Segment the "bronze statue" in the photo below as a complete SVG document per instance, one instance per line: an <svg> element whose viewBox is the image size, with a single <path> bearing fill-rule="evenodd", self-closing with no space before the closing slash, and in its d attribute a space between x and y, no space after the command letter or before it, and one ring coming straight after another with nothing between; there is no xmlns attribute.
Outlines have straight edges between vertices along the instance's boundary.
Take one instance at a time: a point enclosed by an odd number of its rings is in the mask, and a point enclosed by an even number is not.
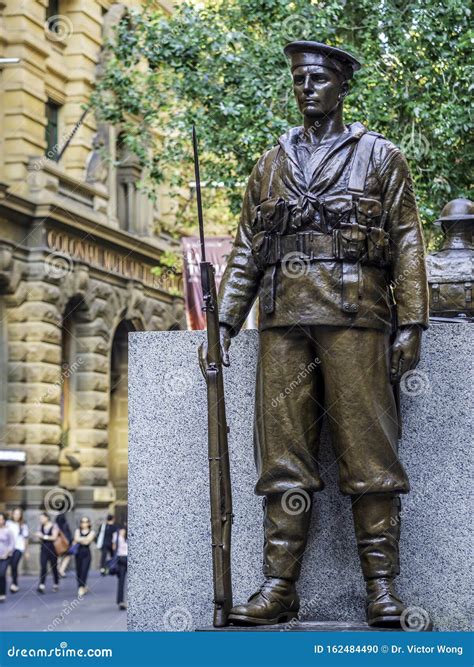
<svg viewBox="0 0 474 667"><path fill-rule="evenodd" d="M474 217L474 203L468 199L458 198L448 203L443 209L440 217L436 222L442 229L444 238L441 250L428 255L427 260L428 277L430 297L430 315L432 319L454 319L458 321L473 321L474 313L472 294L473 272L473 239Z"/></svg>
<svg viewBox="0 0 474 667"><path fill-rule="evenodd" d="M381 135L367 130L361 123L343 124L343 104L351 78L361 65L350 53L315 42L293 42L284 49L291 62L294 92L305 123L288 131L256 164L248 182L238 231L219 292L220 336L224 362L228 363L229 344L242 326L257 295L259 299L259 356L257 373L254 450L258 476L255 493L264 497L264 583L247 603L233 607L228 620L235 624L263 625L284 622L297 616L300 602L296 590L308 533L311 512L291 510L291 496L307 498L306 511L314 493L324 487L318 468L318 445L322 416L327 414L339 471L340 490L351 497L358 550L367 587L367 618L370 625L398 627L405 607L394 590L393 579L399 572L399 494L409 492L409 482L398 456L398 419L394 388L402 375L418 364L422 331L428 325L428 297L423 237L407 162L397 147Z"/></svg>

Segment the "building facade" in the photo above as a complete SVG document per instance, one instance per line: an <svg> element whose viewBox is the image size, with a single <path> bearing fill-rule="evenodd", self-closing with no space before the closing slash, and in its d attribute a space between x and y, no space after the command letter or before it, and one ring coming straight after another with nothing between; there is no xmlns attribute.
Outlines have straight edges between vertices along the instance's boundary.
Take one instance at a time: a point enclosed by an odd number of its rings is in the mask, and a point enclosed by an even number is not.
<svg viewBox="0 0 474 667"><path fill-rule="evenodd" d="M121 148L119 128L98 124L92 111L85 111L100 64L102 42L126 9L124 5L103 0L0 0L0 58L19 58L19 63L0 65L0 329L0 510L23 505L28 516L37 516L39 508L72 510L96 520L112 510L123 520L127 501L127 337L132 331L180 329L185 325L179 275L170 269L156 276L152 271L172 247L170 240L155 233L161 216L170 215L171 204L165 190L154 204L136 187L141 175L136 161Z"/></svg>

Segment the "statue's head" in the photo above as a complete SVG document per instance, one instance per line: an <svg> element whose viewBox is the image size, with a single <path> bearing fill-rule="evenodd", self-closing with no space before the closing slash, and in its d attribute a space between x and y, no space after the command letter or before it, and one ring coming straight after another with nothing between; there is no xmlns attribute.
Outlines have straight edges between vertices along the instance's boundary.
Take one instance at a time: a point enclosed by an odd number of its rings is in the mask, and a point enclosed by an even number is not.
<svg viewBox="0 0 474 667"><path fill-rule="evenodd" d="M313 120L332 114L341 106L349 88L349 81L353 75L362 66L349 52L317 42L297 41L287 45L284 50L285 55L289 56L293 80L294 93L300 110L303 115Z"/></svg>
<svg viewBox="0 0 474 667"><path fill-rule="evenodd" d="M456 235L464 235L471 240L470 244L472 247L472 236L474 225L474 202L465 198L457 198L447 203L444 207L439 218L435 222L436 225L440 226L445 236L450 237Z"/></svg>

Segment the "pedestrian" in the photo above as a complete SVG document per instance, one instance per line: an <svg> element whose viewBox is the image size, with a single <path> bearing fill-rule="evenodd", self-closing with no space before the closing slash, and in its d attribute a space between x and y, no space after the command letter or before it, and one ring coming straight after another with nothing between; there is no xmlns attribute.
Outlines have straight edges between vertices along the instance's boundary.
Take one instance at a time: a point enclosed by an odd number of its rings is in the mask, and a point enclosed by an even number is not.
<svg viewBox="0 0 474 667"><path fill-rule="evenodd" d="M10 592L15 593L19 591L18 578L19 565L23 555L28 559L28 551L27 551L29 532L28 527L25 521L22 508L16 506L11 513L11 519L7 520L6 524L13 534L15 539L15 546L10 561L12 581L10 588Z"/></svg>
<svg viewBox="0 0 474 667"><path fill-rule="evenodd" d="M82 517L80 521L80 526L76 529L74 534L73 545L78 545L75 552L76 562L76 573L78 588L78 597L82 598L88 591L86 584L91 562L91 556L90 545L95 538L96 534L92 528L90 519L87 517Z"/></svg>
<svg viewBox="0 0 474 667"><path fill-rule="evenodd" d="M69 549L72 544L73 540L72 530L71 530L66 517L66 513L60 513L56 519L56 523L59 529L62 533L69 544ZM66 575L66 571L72 556L68 550L61 558L58 568L59 577L64 578Z"/></svg>
<svg viewBox="0 0 474 667"><path fill-rule="evenodd" d="M15 547L15 538L13 533L6 524L6 515L1 512L0 515L0 602L4 602L6 598L6 579L7 569L10 562L10 559Z"/></svg>
<svg viewBox="0 0 474 667"><path fill-rule="evenodd" d="M124 600L126 573L127 575L128 542L127 533L127 527L125 526L116 531L113 537L113 546L114 554L117 558L117 575L118 579L117 598L117 603L120 610L124 610L128 607Z"/></svg>
<svg viewBox="0 0 474 667"><path fill-rule="evenodd" d="M51 520L48 512L41 512L40 517L40 529L36 532L36 536L40 541L41 545L40 554L40 580L37 591L42 594L45 592L45 584L48 571L48 564L53 576L53 592L57 592L59 581L58 569L57 568L58 558L54 547L54 543L59 534L58 528Z"/></svg>
<svg viewBox="0 0 474 667"><path fill-rule="evenodd" d="M119 527L115 523L115 518L113 514L108 514L106 521L101 524L97 540L97 547L101 550L100 568L100 572L103 577L107 574L106 563L113 555L113 538Z"/></svg>

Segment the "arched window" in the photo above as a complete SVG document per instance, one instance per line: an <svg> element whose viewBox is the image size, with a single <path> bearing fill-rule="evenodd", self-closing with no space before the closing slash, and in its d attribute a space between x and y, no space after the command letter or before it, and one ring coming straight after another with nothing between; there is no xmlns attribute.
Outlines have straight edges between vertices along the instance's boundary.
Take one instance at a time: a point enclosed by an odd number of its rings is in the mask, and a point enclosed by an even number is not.
<svg viewBox="0 0 474 667"><path fill-rule="evenodd" d="M3 297L0 297L0 377L3 379L0 383L0 448L4 447L5 443L5 435L7 419L7 389L8 367L7 333L7 322L5 305Z"/></svg>
<svg viewBox="0 0 474 667"><path fill-rule="evenodd" d="M115 514L119 523L126 520L127 501L128 455L128 334L136 329L130 321L124 320L118 325L112 342L110 376L109 445L108 459L109 473L109 478L112 482L116 491L116 499Z"/></svg>

